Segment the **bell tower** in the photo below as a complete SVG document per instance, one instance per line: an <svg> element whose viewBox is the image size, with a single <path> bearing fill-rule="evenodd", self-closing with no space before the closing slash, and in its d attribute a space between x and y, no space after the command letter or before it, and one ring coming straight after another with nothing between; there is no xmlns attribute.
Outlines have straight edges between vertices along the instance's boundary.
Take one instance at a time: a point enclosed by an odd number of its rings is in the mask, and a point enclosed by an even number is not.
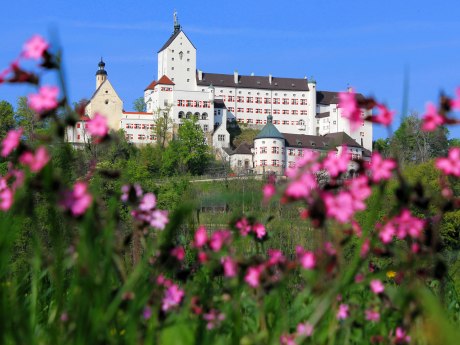
<svg viewBox="0 0 460 345"><path fill-rule="evenodd" d="M107 80L107 72L105 69L105 64L103 61L102 56L101 59L99 63L98 62L98 67L99 67L96 73L96 91L100 86L101 84Z"/></svg>

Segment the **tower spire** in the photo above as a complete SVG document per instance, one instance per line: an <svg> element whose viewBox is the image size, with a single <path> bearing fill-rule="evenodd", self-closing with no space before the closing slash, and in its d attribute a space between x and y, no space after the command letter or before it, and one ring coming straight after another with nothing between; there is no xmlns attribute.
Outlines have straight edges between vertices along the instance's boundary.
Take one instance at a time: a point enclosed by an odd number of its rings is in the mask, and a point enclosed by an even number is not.
<svg viewBox="0 0 460 345"><path fill-rule="evenodd" d="M175 10L173 14L174 20L174 33L175 33L181 30L181 26L180 26L178 18L177 11Z"/></svg>

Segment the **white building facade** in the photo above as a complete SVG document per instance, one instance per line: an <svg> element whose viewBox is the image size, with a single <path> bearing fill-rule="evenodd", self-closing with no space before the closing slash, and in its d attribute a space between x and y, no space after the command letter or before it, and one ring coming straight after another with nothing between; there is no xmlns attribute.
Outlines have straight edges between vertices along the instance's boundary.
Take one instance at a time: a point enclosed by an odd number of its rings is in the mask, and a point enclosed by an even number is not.
<svg viewBox="0 0 460 345"><path fill-rule="evenodd" d="M114 111L118 114L103 114L110 117L111 129L124 129L128 141L138 144L154 143L156 139L154 133L155 119L159 116L167 116L171 122L172 138L177 129L185 119L195 117L206 136L208 144L219 150L230 147L230 135L227 129L227 123L234 122L262 129L267 123L267 116L271 116L271 123L280 133L311 136L325 136L335 133L345 133L365 149L372 151L372 123L363 121L362 127L355 132L351 132L349 121L342 116L342 111L339 107L338 92L318 91L316 81L305 78L283 78L272 76L241 75L236 71L231 74L208 73L197 69L197 50L180 26L175 14L174 23L174 32L157 54L157 79L151 82L144 90L145 113L127 112L122 109L123 102L116 102L116 92L109 88L109 92L115 94L108 104L115 104L107 111ZM90 118L95 114L91 109L96 107L92 103L105 105L105 84L111 87L103 64L96 74L97 89L87 107L86 116ZM290 165L285 152L264 153L256 142L256 154L268 155L264 158L256 159L253 163L258 167L261 159L274 168ZM76 136L68 136L69 141L75 140ZM363 117L370 114L363 110Z"/></svg>

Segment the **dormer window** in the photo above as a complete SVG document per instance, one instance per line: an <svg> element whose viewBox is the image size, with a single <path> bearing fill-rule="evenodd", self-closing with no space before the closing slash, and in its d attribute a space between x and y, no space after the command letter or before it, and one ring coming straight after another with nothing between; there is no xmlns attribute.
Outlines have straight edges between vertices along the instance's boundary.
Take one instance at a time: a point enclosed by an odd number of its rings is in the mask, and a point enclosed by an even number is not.
<svg viewBox="0 0 460 345"><path fill-rule="evenodd" d="M181 52L183 51L179 52L179 56L182 61L183 56L183 52Z"/></svg>

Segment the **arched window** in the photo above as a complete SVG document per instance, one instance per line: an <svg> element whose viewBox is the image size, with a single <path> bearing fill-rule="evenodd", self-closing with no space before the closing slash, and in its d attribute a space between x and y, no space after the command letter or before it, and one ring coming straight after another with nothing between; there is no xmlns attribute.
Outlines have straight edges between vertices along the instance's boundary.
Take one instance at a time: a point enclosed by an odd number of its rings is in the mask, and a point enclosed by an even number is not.
<svg viewBox="0 0 460 345"><path fill-rule="evenodd" d="M181 110L178 114L178 118L180 119L184 118L185 113L182 111Z"/></svg>
<svg viewBox="0 0 460 345"><path fill-rule="evenodd" d="M208 116L208 115L205 111L203 114L202 112L201 119L203 120L207 120Z"/></svg>
<svg viewBox="0 0 460 345"><path fill-rule="evenodd" d="M298 124L301 126L304 126L305 124L304 120L299 120Z"/></svg>
<svg viewBox="0 0 460 345"><path fill-rule="evenodd" d="M191 112L187 112L186 117L186 119L190 119L191 118L193 114Z"/></svg>
<svg viewBox="0 0 460 345"><path fill-rule="evenodd" d="M183 56L183 52L181 52L183 51L179 52L179 56L182 61Z"/></svg>
<svg viewBox="0 0 460 345"><path fill-rule="evenodd" d="M198 119L200 118L200 113L199 112L195 112L194 116Z"/></svg>

